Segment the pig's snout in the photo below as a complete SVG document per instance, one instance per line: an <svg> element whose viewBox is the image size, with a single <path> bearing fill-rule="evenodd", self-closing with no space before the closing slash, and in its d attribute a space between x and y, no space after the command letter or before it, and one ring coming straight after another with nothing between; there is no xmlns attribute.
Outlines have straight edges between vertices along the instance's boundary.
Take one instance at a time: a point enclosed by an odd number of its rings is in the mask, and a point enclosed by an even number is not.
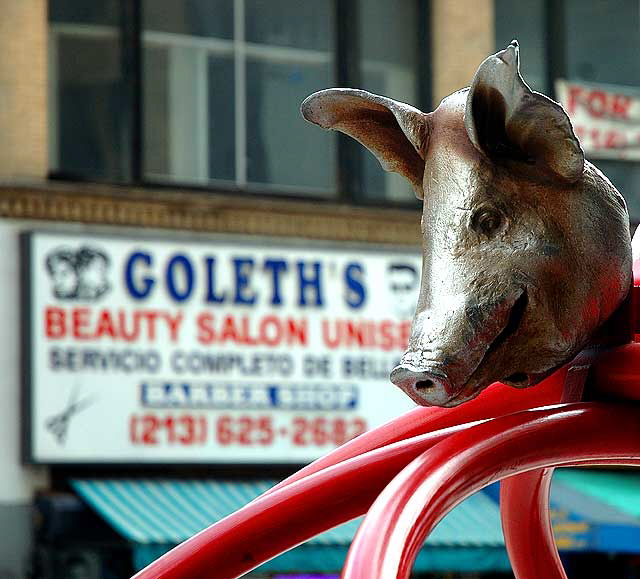
<svg viewBox="0 0 640 579"><path fill-rule="evenodd" d="M390 378L393 383L400 388L417 404L424 405L442 406L454 397L458 393L454 389L451 382L445 373L439 369L418 369L408 365L398 365L391 373Z"/></svg>

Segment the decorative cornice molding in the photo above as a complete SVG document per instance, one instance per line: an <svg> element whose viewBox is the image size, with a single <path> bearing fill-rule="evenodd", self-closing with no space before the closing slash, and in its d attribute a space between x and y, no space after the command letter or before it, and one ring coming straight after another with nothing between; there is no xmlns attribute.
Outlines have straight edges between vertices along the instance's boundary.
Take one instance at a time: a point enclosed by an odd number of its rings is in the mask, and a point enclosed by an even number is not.
<svg viewBox="0 0 640 579"><path fill-rule="evenodd" d="M52 182L21 184L0 183L0 217L135 227L159 228L185 231L242 234L408 245L418 245L420 241L419 215L417 211L393 209L367 208L300 200L278 200L244 195L236 197L226 194L177 190L130 188L106 185Z"/></svg>

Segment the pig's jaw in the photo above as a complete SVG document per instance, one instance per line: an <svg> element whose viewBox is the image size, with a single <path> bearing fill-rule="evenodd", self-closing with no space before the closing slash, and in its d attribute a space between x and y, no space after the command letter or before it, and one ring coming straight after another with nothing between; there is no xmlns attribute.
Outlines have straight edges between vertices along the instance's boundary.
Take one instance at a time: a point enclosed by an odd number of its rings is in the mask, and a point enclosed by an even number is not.
<svg viewBox="0 0 640 579"><path fill-rule="evenodd" d="M491 334L486 337L487 346L477 360L475 366L466 369L461 380L457 380L459 386L449 380L447 369L453 371L454 367L448 368L437 362L423 359L425 352L409 351L405 353L401 364L392 371L390 380L398 386L417 404L427 406L454 407L474 398L496 379L488 377L490 364L494 361L498 351L508 347L507 343L520 327L528 306L528 292L526 288L520 288L508 301L504 302L496 310L491 318L496 323L483 329ZM500 378L515 387L523 388L531 385L531 376L522 372L514 372L510 376ZM429 380L423 380L422 374L428 375ZM455 357L464 359L464 354ZM444 379L438 380L439 374Z"/></svg>

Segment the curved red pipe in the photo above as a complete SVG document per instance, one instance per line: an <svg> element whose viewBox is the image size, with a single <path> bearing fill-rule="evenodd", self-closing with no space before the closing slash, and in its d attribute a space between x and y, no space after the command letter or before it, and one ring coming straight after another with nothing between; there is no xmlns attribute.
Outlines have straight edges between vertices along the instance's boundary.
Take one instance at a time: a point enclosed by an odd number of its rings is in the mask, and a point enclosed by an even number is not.
<svg viewBox="0 0 640 579"><path fill-rule="evenodd" d="M133 579L229 579L238 577L283 552L330 528L364 514L378 495L398 472L423 452L449 436L479 424L475 422L421 435L377 449L325 469L256 499L244 507L182 543L136 574Z"/></svg>
<svg viewBox="0 0 640 579"><path fill-rule="evenodd" d="M567 579L555 542L549 514L549 494L554 468L533 470L501 481L500 496L500 504L505 542L514 575L518 579Z"/></svg>
<svg viewBox="0 0 640 579"><path fill-rule="evenodd" d="M529 471L503 480L500 485L500 511L506 547L516 579L567 579L558 551L554 536L549 513L549 494L554 468ZM581 352L571 364L565 379L562 403L581 401L586 380L593 364L603 352L600 350L592 349ZM531 557L532 552L537 555Z"/></svg>
<svg viewBox="0 0 640 579"><path fill-rule="evenodd" d="M135 579L192 579L214 576L218 579L228 579L239 576L324 530L363 514L391 478L424 450L470 422L554 402L561 399L566 370L562 369L533 388L526 391L496 383L475 399L460 407L448 409L419 407L357 438L302 469L237 512L209 527L170 551L135 575Z"/></svg>
<svg viewBox="0 0 640 579"><path fill-rule="evenodd" d="M534 387L527 389L518 389L499 383L494 383L476 398L454 408L426 407L417 407L394 419L353 439L301 469L266 492L274 491L330 466L380 447L415 436L468 422L493 418L507 414L560 402L562 397L569 364Z"/></svg>
<svg viewBox="0 0 640 579"><path fill-rule="evenodd" d="M534 469L556 466L602 464L640 465L640 408L636 406L622 406L599 403L580 403L528 411L494 419L452 435L418 457L389 484L374 503L354 539L343 572L343 579L408 579L416 556L424 541L435 525L454 507L472 493L497 480Z"/></svg>
<svg viewBox="0 0 640 579"><path fill-rule="evenodd" d="M638 377L640 365L640 343L634 342L601 352L593 365L593 395L599 397L607 397L607 399L640 400L640 381Z"/></svg>

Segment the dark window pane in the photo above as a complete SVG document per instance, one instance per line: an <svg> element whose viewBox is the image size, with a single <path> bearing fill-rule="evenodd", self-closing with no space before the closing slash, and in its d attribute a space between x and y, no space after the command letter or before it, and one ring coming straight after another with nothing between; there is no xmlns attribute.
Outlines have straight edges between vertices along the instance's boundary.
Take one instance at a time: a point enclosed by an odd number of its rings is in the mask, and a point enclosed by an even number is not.
<svg viewBox="0 0 640 579"><path fill-rule="evenodd" d="M202 36L229 39L233 37L233 0L143 0L143 27L147 30L158 31L193 36Z"/></svg>
<svg viewBox="0 0 640 579"><path fill-rule="evenodd" d="M603 1L566 0L567 44L567 77L571 80L582 80L623 85L640 86L640 5L637 0L619 0L614 3Z"/></svg>
<svg viewBox="0 0 640 579"><path fill-rule="evenodd" d="M614 3L603 1L594 1L566 0L567 67L566 76L569 80L584 81L614 85L624 85L640 87L640 3L636 0L619 0ZM594 163L604 172L625 197L633 223L640 221L640 163L636 161L612 161L595 159Z"/></svg>
<svg viewBox="0 0 640 579"><path fill-rule="evenodd" d="M120 0L50 0L49 5L49 20L53 22L66 23L96 24L107 25L118 25L120 18Z"/></svg>
<svg viewBox="0 0 640 579"><path fill-rule="evenodd" d="M299 103L312 92L334 85L334 0L162 0L142 0L142 162L145 179L206 185L218 180L297 193L336 196L336 136L305 123L299 115ZM124 0L100 0L88 3L75 0L52 0L50 4L51 36L54 49L51 60L52 168L61 172L118 180L130 178L132 134L131 86L124 86L123 73L132 55L121 55L120 18L126 15ZM360 87L417 105L418 24L426 15L418 14L416 0L391 3L380 0L358 0L358 29L353 31L360 63ZM411 189L399 176L383 172L371 155L363 151L358 173L364 176L363 195L385 199L413 199ZM244 9L241 20L233 9L240 4Z"/></svg>
<svg viewBox="0 0 640 579"><path fill-rule="evenodd" d="M505 48L514 38L519 41L521 49L521 72L527 83L535 90L548 94L550 87L547 86L547 64L545 58L545 0L528 0L524 2L515 2L511 0L495 0L495 33L496 51Z"/></svg>
<svg viewBox="0 0 640 579"><path fill-rule="evenodd" d="M115 31L94 36L90 35L75 34L71 31L58 34L54 31L55 66L50 72L51 89L50 96L50 110L57 127L54 131L50 153L52 170L64 173L119 180L126 178L129 173L129 140L126 92L123 85L120 68L120 49L119 38Z"/></svg>
<svg viewBox="0 0 640 579"><path fill-rule="evenodd" d="M246 40L250 42L263 43L271 45L320 50L329 50L332 45L332 2L328 0L245 0L246 28Z"/></svg>
<svg viewBox="0 0 640 579"><path fill-rule="evenodd" d="M232 60L211 57L209 61L208 105L209 151L209 179L231 180L235 179L235 131L234 64Z"/></svg>
<svg viewBox="0 0 640 579"><path fill-rule="evenodd" d="M49 74L50 153L50 169L56 173L117 180L125 179L130 175L129 160L130 155L127 93L122 77L120 27L121 8L119 0L98 0L91 2L76 0L50 0L49 7L51 56Z"/></svg>
<svg viewBox="0 0 640 579"><path fill-rule="evenodd" d="M418 14L418 3L413 0L404 0L400 2L389 2L385 0L358 0L360 72L360 86L371 92L384 95L419 107L418 98L418 52L419 48L418 29L419 20L426 18L427 14ZM370 199L384 199L398 201L411 201L415 199L413 189L404 178L395 173L385 172L375 157L364 149L361 156L362 195Z"/></svg>
<svg viewBox="0 0 640 579"><path fill-rule="evenodd" d="M145 174L150 178L167 176L171 173L170 166L170 156L171 134L169 125L168 64L168 49L161 47L148 46L144 48L143 73L143 93L144 157L143 161Z"/></svg>
<svg viewBox="0 0 640 579"><path fill-rule="evenodd" d="M235 121L233 18L233 0L146 0L144 4L143 18L144 24L143 44L145 49L143 93L145 162L144 173L147 178L205 185L214 180L235 180Z"/></svg>
<svg viewBox="0 0 640 579"><path fill-rule="evenodd" d="M331 85L329 64L293 64L249 61L247 65L247 128L248 178L250 182L283 186L292 186L329 191L335 190L335 137L305 122L300 116L299 107L302 100L312 92Z"/></svg>
<svg viewBox="0 0 640 579"><path fill-rule="evenodd" d="M215 179L233 180L235 176L234 145L234 74L233 59L223 56L213 56L204 46L184 46L180 44L146 43L144 65L144 173L150 180L165 179L184 183L206 184Z"/></svg>

